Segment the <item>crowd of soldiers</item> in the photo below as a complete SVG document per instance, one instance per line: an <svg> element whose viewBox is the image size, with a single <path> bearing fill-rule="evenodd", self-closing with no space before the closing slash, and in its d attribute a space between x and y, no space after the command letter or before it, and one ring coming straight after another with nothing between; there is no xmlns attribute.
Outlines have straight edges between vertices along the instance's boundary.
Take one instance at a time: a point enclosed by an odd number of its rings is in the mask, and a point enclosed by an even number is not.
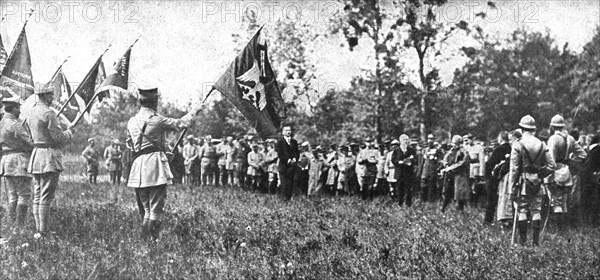
<svg viewBox="0 0 600 280"><path fill-rule="evenodd" d="M598 181L600 169L600 136L596 134L583 136L566 133L564 117L557 115L551 119L550 130L538 129L532 116L523 116L516 130L499 132L498 139L486 147L471 135L454 135L449 143L436 141L435 135L428 135L426 143L420 144L403 133L399 138L377 144L369 137L359 144L319 146L306 142L299 144L293 137L292 125L284 124L280 136L263 142L253 137L225 137L219 141L208 137L199 140L189 135L183 148L173 143L166 145L165 132L176 132L188 126L204 105L196 103L187 115L178 119L164 117L156 112L159 94L157 89L139 89L138 98L141 109L127 124L128 139L124 149L117 139L103 151L112 184L119 185L122 175L128 187L134 189L141 222L141 239L158 240L168 184L179 183L192 186L229 186L281 195L289 201L295 192L310 196L318 194L361 196L365 201L380 196L390 196L401 206L412 207L414 194L421 204L440 201L443 213L454 200L458 211L463 211L467 205L477 209L485 196L484 224L492 224L495 220L504 227L513 227L513 234L518 230L520 243L525 244L528 228L533 229L532 244L539 245L539 236L546 224L541 219L555 213L557 224L565 224L573 217L595 224L598 220ZM2 150L0 173L8 190L8 221L16 229L23 226L33 188L33 214L38 238L48 234L50 209L63 167L60 148L71 139L74 132L72 127L62 128L55 113L49 107L56 93L53 87L43 87L37 94L39 100L25 120L20 119L20 103L16 100L2 99L5 114L0 123L0 143ZM95 140L91 138L82 156L88 164L88 181L93 184L97 182L100 153L96 149ZM548 207L543 207L546 198Z"/></svg>
<svg viewBox="0 0 600 280"><path fill-rule="evenodd" d="M538 129L532 116L525 116L514 131L500 131L497 138L486 145L471 134L452 136L450 143L436 141L436 136L429 134L425 143L419 143L403 133L399 138L378 144L368 137L364 142L345 145L332 144L326 147L305 142L299 145L292 187L299 193L310 196L317 194L342 195L358 195L366 200L378 196L390 196L400 205L411 206L414 196L422 203L441 201L441 209L443 213L453 200L458 211L464 211L466 204L473 208L484 208L484 224L498 224L507 229L514 225L519 230L520 240L525 243L526 227L533 228L533 243L538 244L543 219L554 213L554 222L562 227L573 221L596 223L599 214L598 177L600 162L597 146L599 136L594 134L580 136L577 131L566 132L564 118L557 114L552 120L548 129ZM268 139L262 143L250 135L236 139L232 137L198 139L190 135L181 150L183 183L194 185L227 185L269 193L284 192L281 186L277 144L279 139ZM524 185L525 191L515 190L515 185ZM537 164L539 169L525 172Z"/></svg>

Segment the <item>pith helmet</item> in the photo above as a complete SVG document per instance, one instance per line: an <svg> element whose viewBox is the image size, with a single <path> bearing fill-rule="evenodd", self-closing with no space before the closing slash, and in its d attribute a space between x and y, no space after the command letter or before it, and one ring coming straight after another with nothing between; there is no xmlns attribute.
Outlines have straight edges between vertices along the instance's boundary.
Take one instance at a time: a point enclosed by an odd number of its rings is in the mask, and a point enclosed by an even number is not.
<svg viewBox="0 0 600 280"><path fill-rule="evenodd" d="M551 118L551 120L550 125L556 127L563 127L565 126L565 122L564 117L558 114Z"/></svg>
<svg viewBox="0 0 600 280"><path fill-rule="evenodd" d="M522 117L519 123L519 126L525 129L536 129L535 119L531 116L529 115L525 115L527 116Z"/></svg>

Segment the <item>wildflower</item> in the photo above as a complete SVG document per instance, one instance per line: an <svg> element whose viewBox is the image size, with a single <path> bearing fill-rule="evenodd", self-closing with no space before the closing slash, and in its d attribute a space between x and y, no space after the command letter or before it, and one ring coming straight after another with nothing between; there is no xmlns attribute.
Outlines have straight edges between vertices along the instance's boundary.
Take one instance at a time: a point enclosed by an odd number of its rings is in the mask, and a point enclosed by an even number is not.
<svg viewBox="0 0 600 280"><path fill-rule="evenodd" d="M247 244L244 242L243 241L240 245L240 247L246 247Z"/></svg>
<svg viewBox="0 0 600 280"><path fill-rule="evenodd" d="M249 226L247 226L246 229L247 231L251 231L251 227Z"/></svg>
<svg viewBox="0 0 600 280"><path fill-rule="evenodd" d="M172 263L174 262L174 260L170 260L167 262Z"/></svg>
<svg viewBox="0 0 600 280"><path fill-rule="evenodd" d="M35 233L33 237L36 239L37 239L41 238L41 234L39 233Z"/></svg>
<svg viewBox="0 0 600 280"><path fill-rule="evenodd" d="M21 266L23 268L25 268L29 265L24 261L22 261Z"/></svg>
<svg viewBox="0 0 600 280"><path fill-rule="evenodd" d="M29 247L29 243L25 243L21 245L22 248L26 248Z"/></svg>

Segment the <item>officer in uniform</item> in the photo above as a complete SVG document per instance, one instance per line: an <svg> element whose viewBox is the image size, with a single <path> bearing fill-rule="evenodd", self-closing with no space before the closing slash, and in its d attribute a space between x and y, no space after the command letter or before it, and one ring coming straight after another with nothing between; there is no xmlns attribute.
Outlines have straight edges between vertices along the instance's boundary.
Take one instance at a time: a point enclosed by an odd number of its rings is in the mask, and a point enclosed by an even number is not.
<svg viewBox="0 0 600 280"><path fill-rule="evenodd" d="M29 135L24 127L23 121L19 119L20 113L20 103L17 98L11 99L7 98L2 100L4 107L5 114L0 123L0 144L2 151L2 156L0 160L0 176L3 176L8 192L8 221L18 228L22 226L25 220L31 195L31 184L32 178L27 172L27 166L30 158L33 145Z"/></svg>
<svg viewBox="0 0 600 280"><path fill-rule="evenodd" d="M201 160L200 164L201 171L202 185L204 186L213 185L215 177L214 179L215 170L217 167L217 154L216 149L212 142L212 136L205 136L205 144L199 149L198 156Z"/></svg>
<svg viewBox="0 0 600 280"><path fill-rule="evenodd" d="M435 145L435 138L433 134L429 134L427 137L427 146L423 149L418 173L420 179L421 189L421 202L433 201L436 199L437 189L436 185L437 178L437 174L440 163L444 156L443 152Z"/></svg>
<svg viewBox="0 0 600 280"><path fill-rule="evenodd" d="M480 187L483 180L485 163L485 155L483 146L473 143L473 135L469 133L463 137L464 144L464 148L469 155L470 160L469 169L469 183L471 190L471 196L470 198L472 207L477 207L477 203L482 190Z"/></svg>
<svg viewBox="0 0 600 280"><path fill-rule="evenodd" d="M51 205L55 197L55 191L58 185L59 177L64 168L62 162L62 153L59 149L73 138L73 129L70 127L64 130L60 127L58 117L50 107L55 97L55 89L50 86L44 86L36 93L39 100L30 110L26 122L29 128L34 148L32 152L27 171L34 176L35 182L33 204L33 213L36 225L36 231L42 236L47 233Z"/></svg>
<svg viewBox="0 0 600 280"><path fill-rule="evenodd" d="M557 171L548 178L549 188L552 198L551 205L553 212L561 214L568 212L567 203L568 197L572 190L574 183L572 172L572 165L573 161L582 161L587 157L587 153L583 149L572 136L570 136L564 128L565 124L564 118L560 115L556 115L551 119L550 128L552 134L548 141L548 148L557 165Z"/></svg>
<svg viewBox="0 0 600 280"><path fill-rule="evenodd" d="M84 150L81 155L85 159L87 164L87 168L88 180L90 184L97 184L97 178L99 171L99 163L98 163L100 155L95 145L95 140L92 138L88 138L88 146Z"/></svg>
<svg viewBox="0 0 600 280"><path fill-rule="evenodd" d="M167 118L160 115L156 112L158 104L159 93L157 88L150 89L140 89L138 97L141 107L137 114L130 119L127 125L128 133L132 140L135 154L130 176L127 186L135 189L140 214L143 218L141 236L145 240L156 240L159 236L161 225L161 218L166 197L166 185L172 183L173 176L168 163L167 153L163 150L165 146L165 132L175 130L186 127L201 108L201 103L194 105L191 111L180 119Z"/></svg>
<svg viewBox="0 0 600 280"><path fill-rule="evenodd" d="M373 148L373 144L371 139L367 138L365 141L365 148L358 153L356 161L358 166L363 166L361 174L362 175L359 179L361 183L360 186L363 200L366 200L368 198L373 199L373 189L375 182L377 174L377 166L379 159L379 152Z"/></svg>
<svg viewBox="0 0 600 280"><path fill-rule="evenodd" d="M106 163L107 171L109 172L111 184L115 184L120 185L121 181L120 180L122 169L121 160L123 152L122 152L120 147L120 143L118 139L114 139L111 145L106 148L104 154L104 158L106 159Z"/></svg>
<svg viewBox="0 0 600 280"><path fill-rule="evenodd" d="M540 140L533 135L536 129L535 119L528 115L521 118L519 125L523 131L523 135L521 139L513 143L511 148L510 163L510 167L508 177L508 185L512 186L511 191L511 195L518 206L516 212L518 223L512 226L517 226L521 244L525 243L527 238L528 222L528 216L531 216L531 223L533 230L533 244L538 246L541 227L541 213L542 200L544 193L541 180L545 177L553 172L556 167L555 162L547 146Z"/></svg>
<svg viewBox="0 0 600 280"><path fill-rule="evenodd" d="M184 183L191 184L195 181L193 177L195 173L194 170L194 163L197 157L197 148L195 144L194 135L188 135L187 142L183 148L183 153L185 168L185 177Z"/></svg>

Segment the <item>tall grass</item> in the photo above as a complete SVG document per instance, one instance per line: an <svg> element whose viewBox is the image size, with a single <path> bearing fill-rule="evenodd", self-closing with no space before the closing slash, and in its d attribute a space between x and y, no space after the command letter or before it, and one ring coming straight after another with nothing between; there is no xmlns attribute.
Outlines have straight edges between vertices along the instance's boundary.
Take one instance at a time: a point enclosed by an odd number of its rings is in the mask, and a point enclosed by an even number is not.
<svg viewBox="0 0 600 280"><path fill-rule="evenodd" d="M558 231L551 226L540 248L510 246L510 233L482 225L482 211L470 209L462 213L450 211L440 215L438 204L415 205L411 208L400 208L387 198L377 198L371 202L364 202L356 197L297 197L288 203L275 196L229 188L192 188L181 186L169 187L162 234L156 244L139 241L139 220L132 190L103 183L93 186L85 183L85 176L65 175L57 193L51 229L56 232L47 238L33 239L33 221L28 222L27 230L21 235L13 236L8 244L0 249L0 279L516 279L594 279L600 277L600 229L587 227ZM2 234L10 230L3 224Z"/></svg>

